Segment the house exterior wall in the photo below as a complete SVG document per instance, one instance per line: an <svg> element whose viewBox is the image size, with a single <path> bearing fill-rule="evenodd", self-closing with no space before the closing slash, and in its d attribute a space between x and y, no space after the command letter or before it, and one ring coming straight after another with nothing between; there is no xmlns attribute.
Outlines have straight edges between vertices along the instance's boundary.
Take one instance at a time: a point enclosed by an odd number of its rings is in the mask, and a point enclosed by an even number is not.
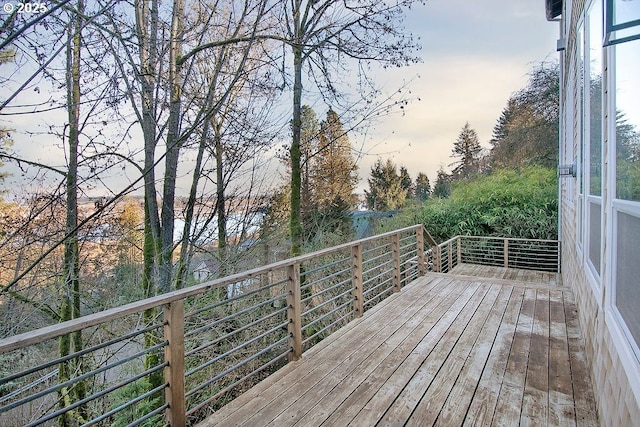
<svg viewBox="0 0 640 427"><path fill-rule="evenodd" d="M615 215L616 179L614 166L616 149L611 137L616 132L616 117L611 88L615 88L615 75L611 71L613 54L611 46L602 47L602 106L601 165L602 170L601 219L601 261L599 274L589 267L589 251L587 246L591 231L585 210L589 206L588 189L584 187L590 167L585 140L585 125L589 127L589 114L585 114L584 100L583 49L581 38L584 34L586 13L595 1L599 1L606 14L607 0L565 0L560 24L565 50L561 52L561 102L560 163L577 165L577 177L560 177L560 213L562 248L562 271L564 285L572 288L576 302L585 346L585 356L591 369L591 376L600 423L604 426L625 426L640 425L640 363L636 343L625 329L624 322L615 308L615 262L616 232L612 223ZM636 253L640 254L640 242Z"/></svg>

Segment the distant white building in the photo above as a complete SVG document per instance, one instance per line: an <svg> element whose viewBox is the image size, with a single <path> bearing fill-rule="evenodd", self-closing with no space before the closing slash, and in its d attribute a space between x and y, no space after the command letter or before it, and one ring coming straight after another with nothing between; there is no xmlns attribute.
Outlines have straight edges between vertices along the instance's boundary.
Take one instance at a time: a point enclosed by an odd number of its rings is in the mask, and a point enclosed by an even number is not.
<svg viewBox="0 0 640 427"><path fill-rule="evenodd" d="M217 279L220 268L220 264L218 260L214 258L208 258L197 263L193 272L193 276L196 282L200 283L205 281ZM254 279L247 279L237 282L228 284L226 287L226 293L228 299L241 295L245 290L247 288L253 285L257 284L257 279L253 278Z"/></svg>
<svg viewBox="0 0 640 427"><path fill-rule="evenodd" d="M217 278L220 269L220 265L219 261L215 258L208 258L197 263L193 271L193 276L196 282L202 282L207 280L211 280Z"/></svg>

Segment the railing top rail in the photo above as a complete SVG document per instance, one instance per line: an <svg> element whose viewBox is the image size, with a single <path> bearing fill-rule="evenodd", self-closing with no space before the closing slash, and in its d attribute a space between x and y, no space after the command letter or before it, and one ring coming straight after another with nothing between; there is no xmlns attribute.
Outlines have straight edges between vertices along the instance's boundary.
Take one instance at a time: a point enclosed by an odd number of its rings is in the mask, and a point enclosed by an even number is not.
<svg viewBox="0 0 640 427"><path fill-rule="evenodd" d="M114 320L149 309L167 304L217 288L249 278L300 263L371 241L377 240L400 233L424 229L423 225L419 224L411 226L317 251L273 263L242 272L189 287L131 303L42 328L10 337L0 340L0 355L20 348L35 344L73 332Z"/></svg>
<svg viewBox="0 0 640 427"><path fill-rule="evenodd" d="M473 239L488 240L503 240L516 241L535 242L558 243L560 240L544 239L538 239L516 238L505 237L493 236L475 236L459 235L449 240L457 239L458 237L463 238Z"/></svg>
<svg viewBox="0 0 640 427"><path fill-rule="evenodd" d="M439 244L436 244L436 246L444 246L449 244L450 243L463 236L457 235Z"/></svg>

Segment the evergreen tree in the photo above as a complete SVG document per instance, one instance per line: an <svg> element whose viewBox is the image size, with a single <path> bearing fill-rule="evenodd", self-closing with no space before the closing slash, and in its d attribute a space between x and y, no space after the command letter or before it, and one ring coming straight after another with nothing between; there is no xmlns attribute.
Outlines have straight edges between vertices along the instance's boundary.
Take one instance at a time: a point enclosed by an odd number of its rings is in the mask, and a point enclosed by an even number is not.
<svg viewBox="0 0 640 427"><path fill-rule="evenodd" d="M304 225L304 238L308 241L324 235L326 232L337 233L344 235L349 233L351 225L349 211L355 206L357 198L354 192L357 182L357 167L352 155L350 142L338 115L334 110L330 109L327 113L326 118L319 126L311 120L315 115L308 112L309 121L303 127L303 135L308 135L308 145L310 152L306 163L309 167L304 169L308 174L307 178L303 177L303 204L305 200L305 181L308 185L308 208L303 211L302 221Z"/></svg>
<svg viewBox="0 0 640 427"><path fill-rule="evenodd" d="M475 130L471 128L469 122L466 122L455 143L453 148L451 157L460 159L450 165L455 167L452 172L452 176L458 179L467 179L479 171L479 164L481 149L477 134Z"/></svg>
<svg viewBox="0 0 640 427"><path fill-rule="evenodd" d="M433 196L440 198L448 198L451 192L450 176L444 171L442 167L437 171L437 177L436 182L433 189Z"/></svg>
<svg viewBox="0 0 640 427"><path fill-rule="evenodd" d="M493 129L493 135L491 140L490 167L495 168L507 167L512 168L535 164L553 168L557 166L557 144L559 116L559 67L557 63L543 63L531 72L528 86L512 95ZM597 119L591 123L600 124L599 113ZM599 83L594 93L600 93ZM594 107L592 111L600 111Z"/></svg>
<svg viewBox="0 0 640 427"><path fill-rule="evenodd" d="M418 201L422 202L426 201L429 197L431 193L430 183L428 176L424 173L420 172L416 177L415 184L415 196Z"/></svg>
<svg viewBox="0 0 640 427"><path fill-rule="evenodd" d="M314 205L318 207L327 207L340 200L350 207L355 206L356 198L354 191L357 184L357 168L351 152L351 147L348 136L345 131L338 115L334 110L330 109L327 113L326 120L321 123L318 141L318 148L311 161L310 184Z"/></svg>
<svg viewBox="0 0 640 427"><path fill-rule="evenodd" d="M304 217L313 210L314 202L311 185L311 178L312 156L318 150L319 144L319 138L320 128L315 111L309 105L303 105L301 109L301 167L302 171L301 182L301 212Z"/></svg>
<svg viewBox="0 0 640 427"><path fill-rule="evenodd" d="M388 158L385 164L380 158L371 169L370 177L368 180L369 186L369 190L365 190L366 205L369 209L381 211L399 209L403 204L407 195L407 191L402 184L402 177L398 174L396 165Z"/></svg>
<svg viewBox="0 0 640 427"><path fill-rule="evenodd" d="M408 192L407 193L406 198L413 198L414 194L414 189L412 180L410 176L406 167L402 166L400 168L400 173L401 187Z"/></svg>

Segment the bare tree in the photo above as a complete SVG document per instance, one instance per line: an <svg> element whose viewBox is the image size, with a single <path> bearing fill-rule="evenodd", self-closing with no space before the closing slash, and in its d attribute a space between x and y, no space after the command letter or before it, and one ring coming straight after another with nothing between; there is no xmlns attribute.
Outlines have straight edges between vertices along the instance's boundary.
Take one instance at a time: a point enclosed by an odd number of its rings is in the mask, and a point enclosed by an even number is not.
<svg viewBox="0 0 640 427"><path fill-rule="evenodd" d="M363 72L369 63L376 62L389 66L401 66L417 60L413 55L417 47L411 37L403 33L401 24L403 11L418 1L408 0L390 4L373 0L355 2L332 0L321 2L310 0L294 0L282 3L283 40L292 50L293 93L292 142L290 148L291 176L291 213L290 217L291 255L301 254L302 226L300 214L301 200L301 112L303 89L303 70L307 67L308 74L326 96L335 97L339 94L333 72L343 71L348 59L360 64L357 69ZM360 81L367 85L372 84L365 74Z"/></svg>

